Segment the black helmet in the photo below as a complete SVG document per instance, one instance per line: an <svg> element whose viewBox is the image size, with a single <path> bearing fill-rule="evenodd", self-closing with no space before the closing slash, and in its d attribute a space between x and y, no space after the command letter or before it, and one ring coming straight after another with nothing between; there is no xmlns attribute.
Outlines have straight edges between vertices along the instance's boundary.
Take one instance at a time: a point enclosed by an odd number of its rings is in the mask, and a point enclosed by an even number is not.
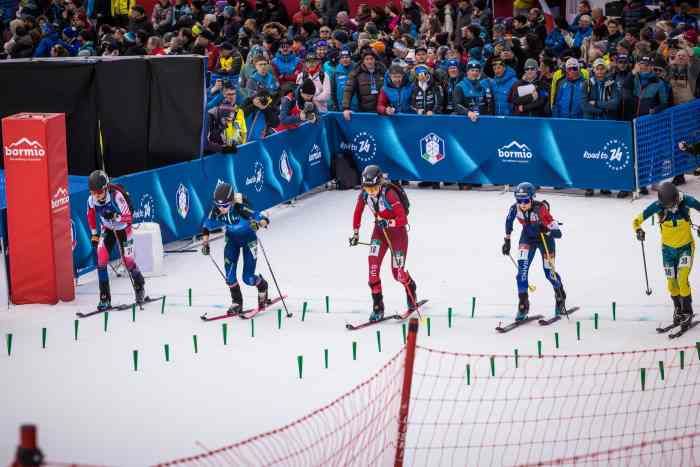
<svg viewBox="0 0 700 467"><path fill-rule="evenodd" d="M664 182L659 186L658 193L658 198L661 205L666 209L670 209L678 205L680 201L680 194L677 188L673 183L669 182Z"/></svg>
<svg viewBox="0 0 700 467"><path fill-rule="evenodd" d="M218 185L215 189L214 194L214 201L216 205L221 206L226 206L230 204L233 200L234 196L234 192L233 188L230 183L223 182Z"/></svg>
<svg viewBox="0 0 700 467"><path fill-rule="evenodd" d="M380 184L383 179L383 175L381 169L378 165L369 165L364 168L362 175L362 186L375 186Z"/></svg>
<svg viewBox="0 0 700 467"><path fill-rule="evenodd" d="M88 186L90 191L94 192L98 192L106 189L106 188L109 183L109 179L105 172L101 170L95 170L89 175L88 180Z"/></svg>

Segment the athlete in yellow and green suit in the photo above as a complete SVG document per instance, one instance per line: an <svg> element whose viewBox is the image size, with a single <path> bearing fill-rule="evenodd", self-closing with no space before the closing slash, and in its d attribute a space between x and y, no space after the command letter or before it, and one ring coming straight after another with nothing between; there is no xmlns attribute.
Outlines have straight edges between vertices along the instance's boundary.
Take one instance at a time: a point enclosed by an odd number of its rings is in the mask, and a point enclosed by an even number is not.
<svg viewBox="0 0 700 467"><path fill-rule="evenodd" d="M690 207L700 212L700 202L692 196L679 192L671 182L664 182L659 187L659 200L652 203L640 214L633 220L633 227L639 240L644 242L645 234L641 227L643 221L653 215L658 214L662 243L662 257L669 291L674 304L674 324L682 324L692 317L692 308L691 289L689 280L694 254L694 241L692 235L692 225L690 215Z"/></svg>

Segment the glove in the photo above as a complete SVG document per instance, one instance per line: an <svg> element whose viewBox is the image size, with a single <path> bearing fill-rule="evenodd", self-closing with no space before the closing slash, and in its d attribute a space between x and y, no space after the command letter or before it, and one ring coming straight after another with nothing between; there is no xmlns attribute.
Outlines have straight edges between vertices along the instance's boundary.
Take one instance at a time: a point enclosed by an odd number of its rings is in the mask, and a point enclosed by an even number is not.
<svg viewBox="0 0 700 467"><path fill-rule="evenodd" d="M645 240L645 232L643 229L639 228L637 229L636 230L636 236L637 238L640 242L644 242Z"/></svg>
<svg viewBox="0 0 700 467"><path fill-rule="evenodd" d="M504 238L504 243L502 247L502 251L503 255L509 255L510 253L511 243L509 238Z"/></svg>
<svg viewBox="0 0 700 467"><path fill-rule="evenodd" d="M349 244L350 246L354 246L358 245L359 241L359 233L354 231L352 237L349 238Z"/></svg>
<svg viewBox="0 0 700 467"><path fill-rule="evenodd" d="M389 226L389 220L387 219L377 219L376 222L376 226L382 229L387 229Z"/></svg>
<svg viewBox="0 0 700 467"><path fill-rule="evenodd" d="M116 212L111 208L108 207L103 210L102 215L100 216L107 220L112 220L116 216Z"/></svg>
<svg viewBox="0 0 700 467"><path fill-rule="evenodd" d="M269 223L269 218L268 220L265 216L259 221L252 219L250 221L250 225L252 230L256 231L260 228L262 227L266 227Z"/></svg>
<svg viewBox="0 0 700 467"><path fill-rule="evenodd" d="M539 232L543 235L547 236L550 234L550 230L545 225L541 224L539 226Z"/></svg>
<svg viewBox="0 0 700 467"><path fill-rule="evenodd" d="M91 243L93 248L97 248L99 242L100 236L96 234L93 234L91 237Z"/></svg>
<svg viewBox="0 0 700 467"><path fill-rule="evenodd" d="M210 254L210 247L208 243L204 243L202 244L201 253L206 256Z"/></svg>

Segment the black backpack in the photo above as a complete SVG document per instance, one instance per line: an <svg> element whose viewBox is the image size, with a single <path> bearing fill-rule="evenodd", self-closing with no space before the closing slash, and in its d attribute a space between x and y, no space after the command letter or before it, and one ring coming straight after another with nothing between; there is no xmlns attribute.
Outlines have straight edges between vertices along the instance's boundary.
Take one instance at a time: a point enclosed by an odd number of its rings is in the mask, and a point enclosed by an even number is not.
<svg viewBox="0 0 700 467"><path fill-rule="evenodd" d="M387 188L393 189L398 196L407 216L409 214L410 206L410 202L406 193L403 187L399 185L398 185L391 182L387 183Z"/></svg>
<svg viewBox="0 0 700 467"><path fill-rule="evenodd" d="M128 191L122 184L116 183L110 183L109 185L110 191L116 191L122 194L132 215L134 214L134 210L133 206L132 199Z"/></svg>

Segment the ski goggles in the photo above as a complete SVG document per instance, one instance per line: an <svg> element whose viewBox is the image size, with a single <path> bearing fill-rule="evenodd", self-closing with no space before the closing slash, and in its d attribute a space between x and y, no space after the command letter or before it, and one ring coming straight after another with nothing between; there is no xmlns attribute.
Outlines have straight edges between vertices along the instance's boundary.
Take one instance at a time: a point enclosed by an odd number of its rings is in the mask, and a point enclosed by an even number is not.
<svg viewBox="0 0 700 467"><path fill-rule="evenodd" d="M215 200L214 202L217 207L222 208L228 208L231 206L231 202L229 201L222 202L218 201Z"/></svg>
<svg viewBox="0 0 700 467"><path fill-rule="evenodd" d="M532 199L533 198L516 198L517 205L518 204L527 204L531 203Z"/></svg>
<svg viewBox="0 0 700 467"><path fill-rule="evenodd" d="M380 185L378 184L376 185L367 185L363 186L363 188L367 193L372 194L376 194L378 193L380 189Z"/></svg>

